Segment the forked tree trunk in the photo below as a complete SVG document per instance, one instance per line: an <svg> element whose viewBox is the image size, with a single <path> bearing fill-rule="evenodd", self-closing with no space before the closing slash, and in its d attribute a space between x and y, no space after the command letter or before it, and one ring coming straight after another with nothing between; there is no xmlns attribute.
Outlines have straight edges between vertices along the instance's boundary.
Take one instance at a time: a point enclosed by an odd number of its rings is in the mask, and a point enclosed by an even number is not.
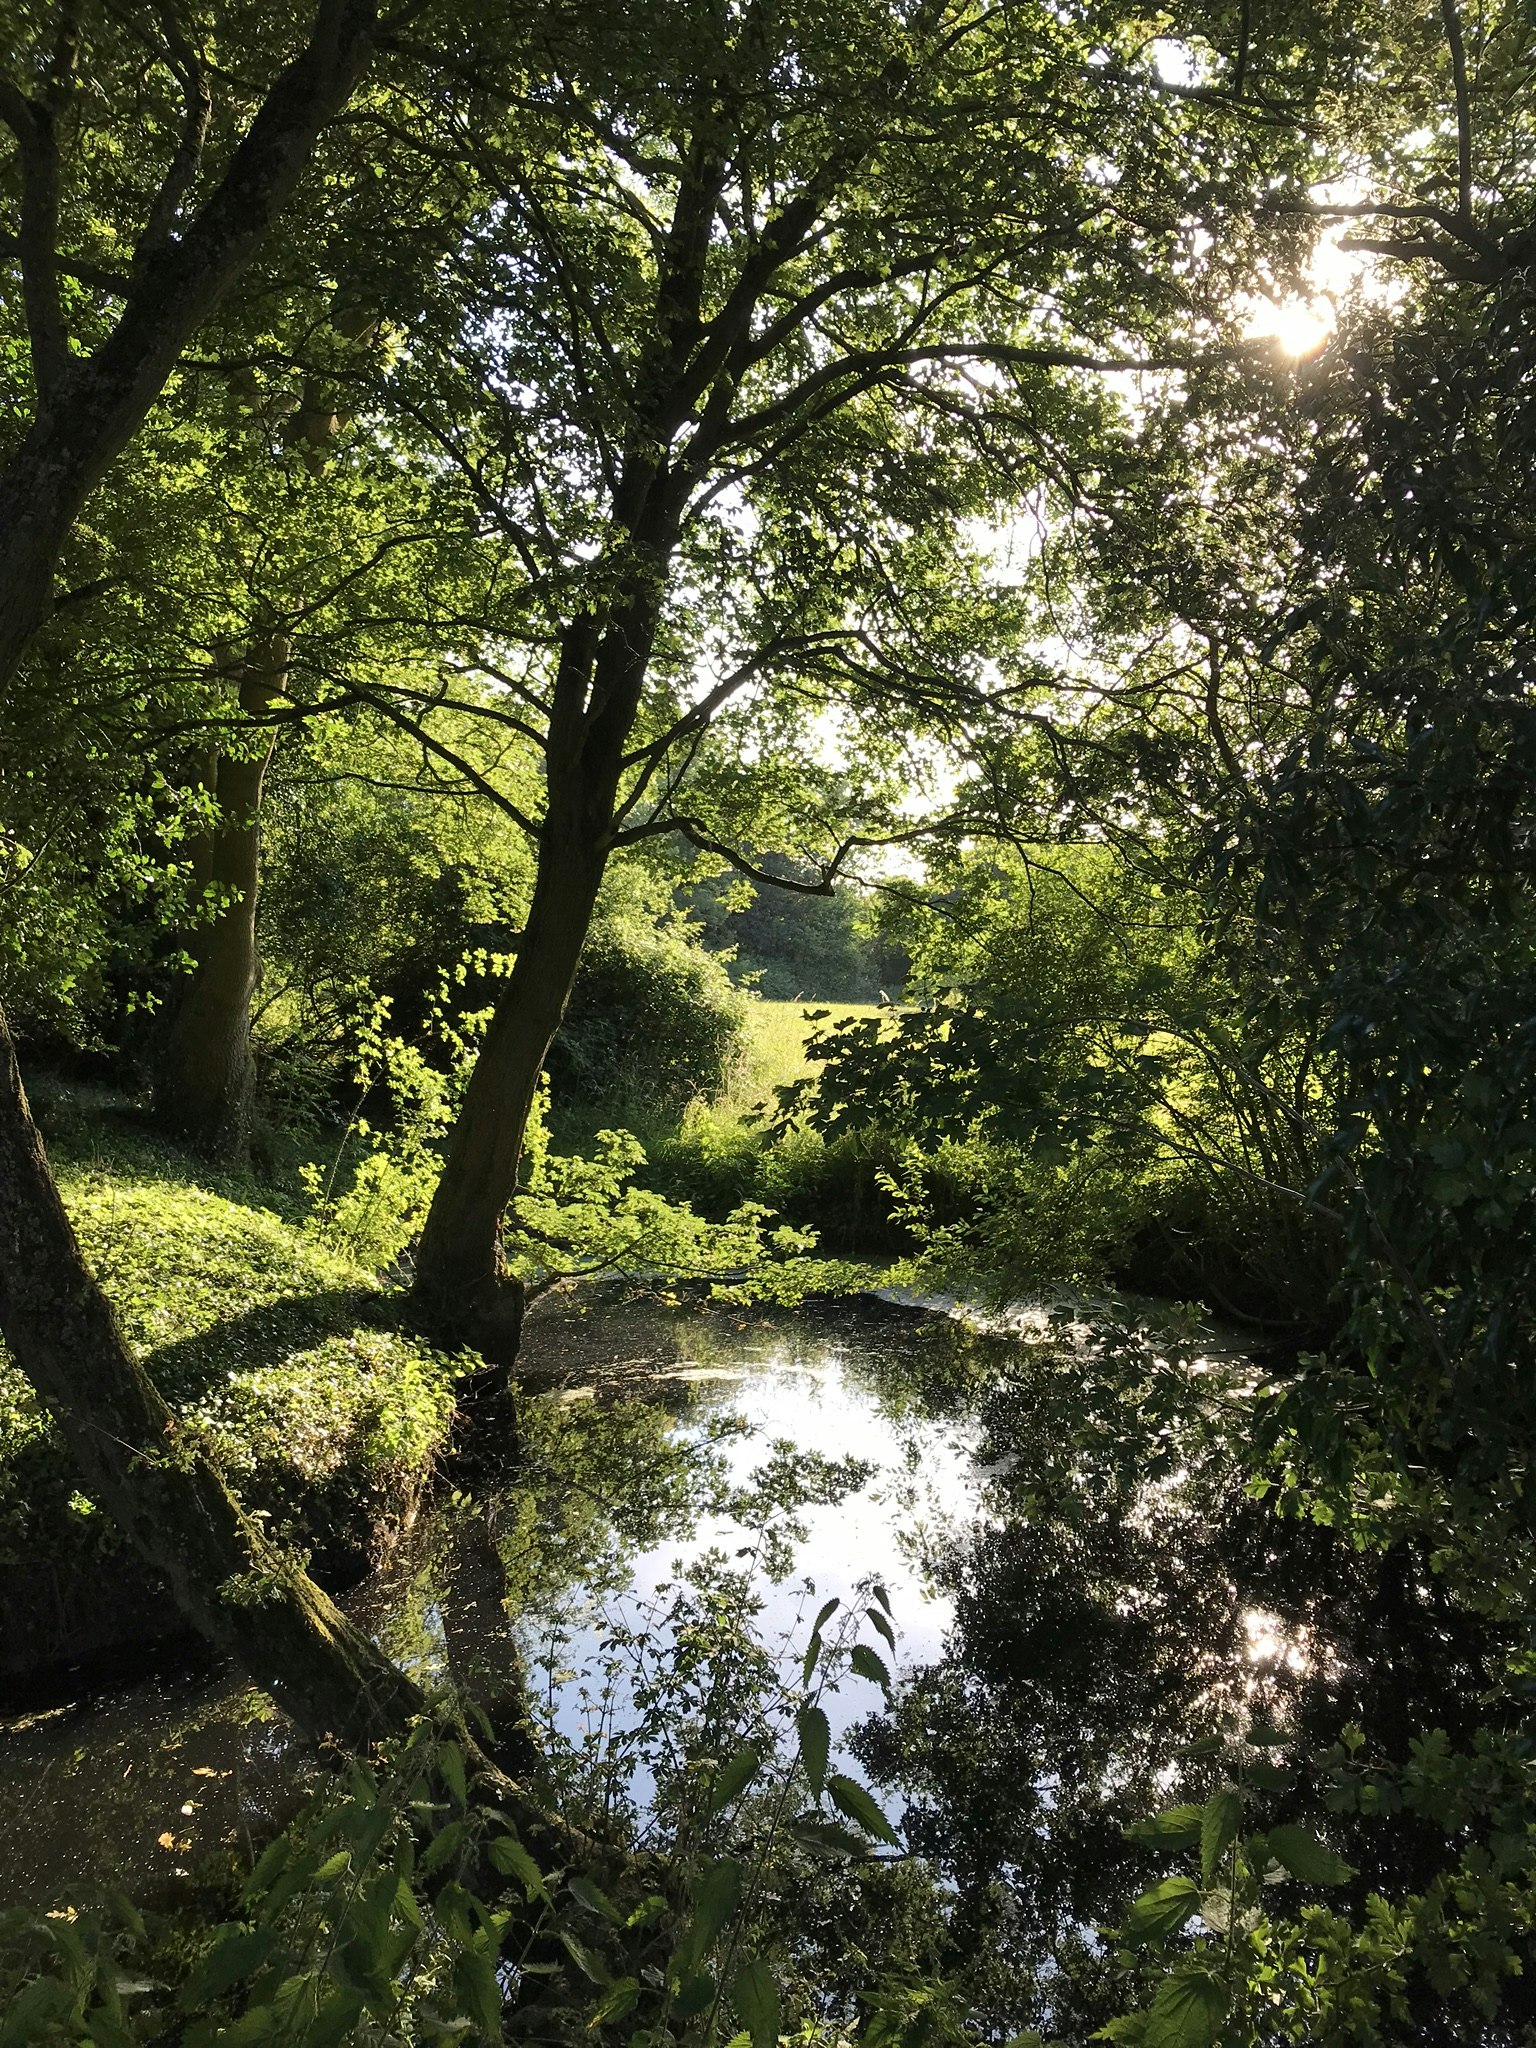
<svg viewBox="0 0 1536 2048"><path fill-rule="evenodd" d="M5 1020L0 1013L0 1329L10 1353L67 1441L86 1491L145 1562L161 1575L183 1613L211 1643L237 1660L310 1734L358 1746L401 1734L425 1705L416 1687L245 1514L219 1474L182 1428L124 1342L110 1305L88 1270L55 1186L24 1092Z"/></svg>
<svg viewBox="0 0 1536 2048"><path fill-rule="evenodd" d="M208 840L206 861L193 861L198 875L226 898L213 921L195 936L195 972L169 1031L156 1076L156 1114L165 1125L207 1153L240 1160L248 1144L255 1075L251 1043L251 1006L260 978L256 923L259 883L262 792L273 743L269 737L259 753L215 756L205 780L220 814ZM265 712L286 683L287 641L272 640L254 655L240 682L240 708L254 720Z"/></svg>
<svg viewBox="0 0 1536 2048"><path fill-rule="evenodd" d="M532 902L511 973L497 1004L450 1139L445 1163L418 1246L412 1296L414 1313L425 1334L444 1346L479 1350L488 1369L463 1389L473 1398L497 1401L506 1388L520 1339L524 1288L505 1272L501 1220L514 1194L529 1119L549 1047L565 1013L613 844L616 793L654 642L665 566L676 538L671 508L664 502L653 514L652 548L636 551L649 565L604 631L582 618L566 630L556 682L546 757L546 801Z"/></svg>

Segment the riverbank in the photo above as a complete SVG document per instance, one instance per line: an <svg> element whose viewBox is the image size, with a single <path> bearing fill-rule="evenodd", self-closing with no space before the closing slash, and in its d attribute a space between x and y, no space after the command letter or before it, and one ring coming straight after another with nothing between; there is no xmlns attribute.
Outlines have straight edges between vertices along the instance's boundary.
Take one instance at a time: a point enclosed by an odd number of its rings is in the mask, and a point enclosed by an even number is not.
<svg viewBox="0 0 1536 2048"><path fill-rule="evenodd" d="M201 1186L184 1160L147 1154L134 1159L57 1159L58 1178L75 1230L132 1346L167 1399L203 1439L251 1509L265 1516L274 1534L309 1555L313 1573L333 1591L354 1583L385 1558L414 1523L447 1437L453 1407L452 1366L386 1322L383 1286L374 1276L273 1211ZM26 1382L0 1350L0 1699L15 1704L76 1668L182 1634L183 1624L170 1599L78 1489L69 1456Z"/></svg>

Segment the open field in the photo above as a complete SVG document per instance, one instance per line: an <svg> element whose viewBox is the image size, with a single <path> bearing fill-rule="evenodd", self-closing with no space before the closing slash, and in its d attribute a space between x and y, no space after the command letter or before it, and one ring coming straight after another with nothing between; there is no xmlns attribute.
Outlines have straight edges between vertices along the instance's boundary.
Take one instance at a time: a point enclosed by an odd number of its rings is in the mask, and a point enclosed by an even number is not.
<svg viewBox="0 0 1536 2048"><path fill-rule="evenodd" d="M805 1056L806 1040L822 1025L809 1022L810 1012L826 1012L826 1021L878 1016L879 1004L781 1001L753 998L749 1022L750 1050L735 1081L717 1106L721 1113L743 1115L773 1100L774 1089L809 1075L813 1064Z"/></svg>

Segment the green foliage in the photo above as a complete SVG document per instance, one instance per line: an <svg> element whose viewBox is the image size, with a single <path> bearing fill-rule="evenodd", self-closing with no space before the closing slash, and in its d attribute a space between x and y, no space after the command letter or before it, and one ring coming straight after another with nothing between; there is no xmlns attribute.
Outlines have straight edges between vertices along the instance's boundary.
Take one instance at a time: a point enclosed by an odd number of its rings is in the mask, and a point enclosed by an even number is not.
<svg viewBox="0 0 1536 2048"><path fill-rule="evenodd" d="M302 1541L368 1550L412 1511L446 1436L452 1400L447 1364L386 1326L376 1282L352 1261L313 1242L274 1215L161 1174L76 1169L60 1175L71 1218L131 1346L144 1358L166 1399L185 1417L249 1503ZM99 1515L82 1511L67 1456L24 1381L7 1359L0 1374L5 1432L0 1452L0 1505L7 1551L14 1560L47 1556L75 1568L114 1539Z"/></svg>
<svg viewBox="0 0 1536 2048"><path fill-rule="evenodd" d="M1390 1895L1352 1883L1358 1873L1309 1826L1286 1820L1246 1834L1257 1787L1283 1790L1295 1784L1302 1759L1293 1753L1291 1771L1275 1768L1275 1730L1257 1727L1223 1747L1240 1783L1212 1794L1201 1813L1200 1877L1169 1876L1142 1893L1117 1931L1122 1965L1153 1993L1139 2011L1109 2023L1096 2038L1180 2048L1261 2048L1288 2042L1381 2048L1433 2019L1434 2038L1468 2042L1499 2038L1507 1993L1523 1971L1536 1921L1536 1844L1530 1828L1531 1764L1525 1741L1481 1733L1472 1752L1457 1754L1442 1733L1417 1738L1410 1761L1393 1770L1362 1768L1360 1730L1313 1761L1333 1813L1370 1815L1382 1829L1416 1816L1440 1835L1439 1866L1427 1886ZM1187 1836L1192 1808L1180 1808L1128 1830L1139 1842L1168 1847ZM1346 1889L1346 1903L1337 1908L1296 1896L1320 1888ZM1182 1930L1198 1915L1192 1940Z"/></svg>
<svg viewBox="0 0 1536 2048"><path fill-rule="evenodd" d="M616 1120L630 1110L650 1124L679 1116L693 1100L717 1097L730 1083L744 1056L747 1001L734 990L721 964L694 942L689 927L648 917L643 904L612 908L599 918L586 947L566 1015L552 1050L549 1071L556 1104L575 1103Z"/></svg>

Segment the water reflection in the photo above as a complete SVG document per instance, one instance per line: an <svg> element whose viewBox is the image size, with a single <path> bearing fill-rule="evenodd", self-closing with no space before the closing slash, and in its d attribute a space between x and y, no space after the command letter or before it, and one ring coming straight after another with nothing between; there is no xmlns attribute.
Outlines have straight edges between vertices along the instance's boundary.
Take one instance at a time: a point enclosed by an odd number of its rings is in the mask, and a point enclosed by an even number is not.
<svg viewBox="0 0 1536 2048"><path fill-rule="evenodd" d="M1410 1551L1362 1557L1327 1529L1283 1522L1247 1496L1240 1456L1248 1367L1220 1357L1165 1370L1156 1344L1126 1373L1125 1336L1082 1325L1015 1341L869 1305L771 1317L578 1303L529 1321L528 1463L515 1485L473 1503L446 1503L391 1572L352 1604L392 1651L424 1674L494 1703L527 1681L558 1744L602 1773L610 1804L646 1806L652 1765L634 1732L660 1697L680 1716L696 1709L705 1684L747 1686L754 1670L797 1666L813 1606L879 1577L901 1628L898 1698L887 1713L869 1683L849 1682L825 1701L834 1726L948 1886L949 1956L986 2022L1006 2034L1028 2024L1079 2041L1117 2009L1093 1927L1115 1917L1149 1876L1148 1854L1123 1839L1125 1822L1201 1783L1201 1766L1174 1761L1194 1736L1262 1710L1318 1742L1358 1718L1390 1752L1423 1725L1466 1732L1495 1651ZM0 1895L37 1900L87 1872L114 1871L138 1888L271 1821L303 1773L278 1721L253 1720L245 1693L157 1687L0 1737ZM669 1693L658 1676L687 1620L686 1577L710 1586L751 1575L755 1610L734 1671L696 1674ZM1393 1881L1412 1879L1412 1833L1392 1832ZM1374 1844L1365 1837L1350 1853L1371 1879Z"/></svg>

